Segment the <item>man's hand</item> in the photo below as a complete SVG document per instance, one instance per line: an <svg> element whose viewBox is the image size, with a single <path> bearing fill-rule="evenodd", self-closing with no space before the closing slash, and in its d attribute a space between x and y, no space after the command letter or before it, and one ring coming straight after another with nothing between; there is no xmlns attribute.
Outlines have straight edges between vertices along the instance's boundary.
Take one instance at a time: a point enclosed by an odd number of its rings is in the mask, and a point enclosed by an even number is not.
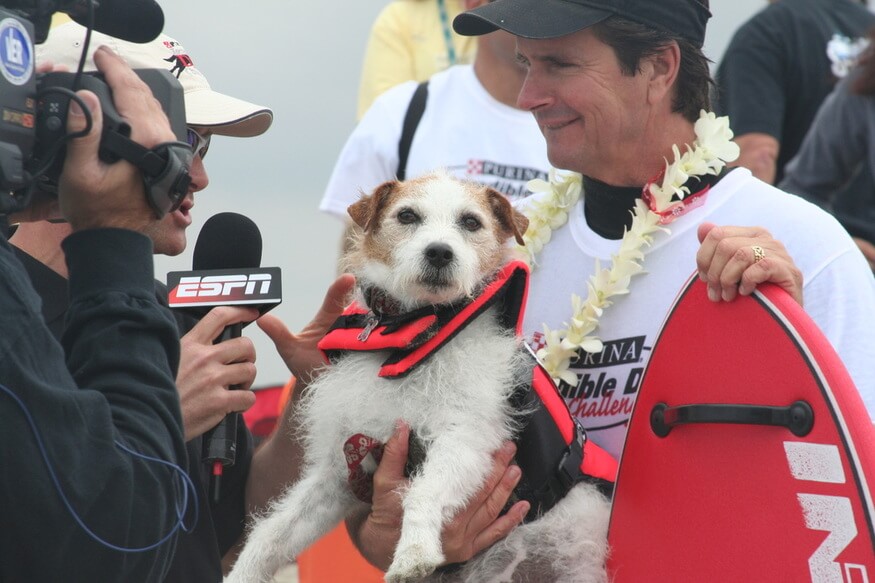
<svg viewBox="0 0 875 583"><path fill-rule="evenodd" d="M509 465L515 453L515 445L507 442L493 457L493 467L484 485L467 506L443 528L442 543L443 551L448 563L464 562L504 537L524 518L529 509L529 502L516 502L504 516L498 516L520 478L520 469L514 465ZM402 492L408 481L404 476L409 439L409 427L400 421L394 434L386 443L380 464L374 476L374 492L371 510L363 522L351 520L348 524L352 537L365 558L379 568L386 570L391 562L399 538L402 518Z"/></svg>
<svg viewBox="0 0 875 583"><path fill-rule="evenodd" d="M181 357L176 381L180 398L186 442L202 434L218 424L228 413L245 411L255 403L255 395L249 390L256 376L254 344L247 337L233 338L218 344L212 344L227 326L242 322L250 322L258 317L258 311L253 308L231 307L217 307L208 312L180 341ZM239 385L239 390L229 390L230 385Z"/></svg>
<svg viewBox="0 0 875 583"><path fill-rule="evenodd" d="M484 485L471 502L444 527L442 538L443 551L449 563L463 562L507 536L513 528L522 522L530 508L530 502L520 501L514 504L507 513L498 517L521 477L521 471L517 465L509 465L515 455L516 449L513 443L507 442L493 457L494 461L492 471Z"/></svg>
<svg viewBox="0 0 875 583"><path fill-rule="evenodd" d="M766 282L777 284L790 294L799 304L803 305L802 274L782 244L771 236L769 232L760 227L718 227L712 223L704 223L699 226L697 234L701 245L697 254L697 266L700 279L708 285L708 297L713 301L732 301L737 294L750 295L759 284ZM758 257L758 250L763 253Z"/></svg>
<svg viewBox="0 0 875 583"><path fill-rule="evenodd" d="M93 127L86 136L68 142L64 167L59 184L59 199L61 213L69 222L74 231L93 228L111 227L131 229L140 232L157 220L147 202L141 172L125 160L108 165L97 157L103 123L102 114L98 98L92 92L84 90L77 92L92 113ZM170 127L169 121L148 87L121 58L105 47L100 47L94 54L94 60L113 92L113 100L117 110L132 127L131 139L148 148L177 139ZM71 100L67 125L68 133L79 132L86 128L86 120L80 106Z"/></svg>
<svg viewBox="0 0 875 583"><path fill-rule="evenodd" d="M291 333L281 320L269 314L263 316L257 320L257 324L272 340L291 373L299 380L298 391L312 379L313 372L324 364L324 360L316 345L342 313L348 302L349 295L355 283L354 276L345 273L333 283L327 292L321 307L311 322L298 334Z"/></svg>

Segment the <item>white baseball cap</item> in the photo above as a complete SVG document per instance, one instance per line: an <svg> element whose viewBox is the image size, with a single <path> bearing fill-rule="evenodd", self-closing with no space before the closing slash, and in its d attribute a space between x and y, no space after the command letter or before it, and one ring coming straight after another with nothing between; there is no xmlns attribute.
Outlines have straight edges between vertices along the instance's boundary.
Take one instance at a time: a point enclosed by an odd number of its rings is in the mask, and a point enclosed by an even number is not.
<svg viewBox="0 0 875 583"><path fill-rule="evenodd" d="M186 121L188 125L209 127L213 134L240 137L250 137L262 134L270 127L274 115L271 109L244 101L212 90L205 76L194 66L194 62L179 42L162 33L154 40L143 44L124 41L93 30L84 71L94 71L93 53L100 45L106 45L126 61L131 68L165 69L177 77L184 90ZM68 22L52 28L46 41L36 47L37 62L47 60L75 71L78 67L86 32L86 28L74 22Z"/></svg>

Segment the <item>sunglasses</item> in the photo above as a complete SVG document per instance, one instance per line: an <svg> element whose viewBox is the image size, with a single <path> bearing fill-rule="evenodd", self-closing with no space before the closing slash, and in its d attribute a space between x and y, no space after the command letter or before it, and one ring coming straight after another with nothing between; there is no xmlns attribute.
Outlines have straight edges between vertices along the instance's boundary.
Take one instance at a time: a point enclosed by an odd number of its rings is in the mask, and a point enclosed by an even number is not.
<svg viewBox="0 0 875 583"><path fill-rule="evenodd" d="M206 155L208 151L212 134L202 135L190 127L187 127L187 142L194 154L200 156L202 160Z"/></svg>

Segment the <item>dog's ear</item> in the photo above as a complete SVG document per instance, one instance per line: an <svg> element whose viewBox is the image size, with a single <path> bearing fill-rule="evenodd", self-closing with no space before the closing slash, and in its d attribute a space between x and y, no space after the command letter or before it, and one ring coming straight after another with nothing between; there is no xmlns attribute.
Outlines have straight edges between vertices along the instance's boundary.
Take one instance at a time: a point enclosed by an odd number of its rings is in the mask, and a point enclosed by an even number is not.
<svg viewBox="0 0 875 583"><path fill-rule="evenodd" d="M369 195L363 195L360 200L348 207L347 211L354 222L366 232L374 230L377 226L381 212L386 206L389 200L389 195L401 184L397 181L388 181L379 186Z"/></svg>
<svg viewBox="0 0 875 583"><path fill-rule="evenodd" d="M486 187L487 196L493 213L497 219L499 224L508 237L513 236L518 244L523 245L524 242L522 237L528 226L529 222L528 218L514 208L503 194L492 188Z"/></svg>

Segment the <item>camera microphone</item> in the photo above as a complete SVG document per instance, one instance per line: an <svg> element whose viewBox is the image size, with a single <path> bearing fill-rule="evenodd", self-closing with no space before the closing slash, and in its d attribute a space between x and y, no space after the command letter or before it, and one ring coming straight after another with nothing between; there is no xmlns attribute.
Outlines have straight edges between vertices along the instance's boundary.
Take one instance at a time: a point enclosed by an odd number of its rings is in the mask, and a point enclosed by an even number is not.
<svg viewBox="0 0 875 583"><path fill-rule="evenodd" d="M137 43L145 43L153 40L162 32L164 25L164 15L160 6L153 0L100 0L95 3L93 29L113 37ZM60 8L76 22L87 27L89 23L88 10L88 2L80 0Z"/></svg>
<svg viewBox="0 0 875 583"><path fill-rule="evenodd" d="M169 304L171 308L193 310L201 317L212 307L242 305L254 307L262 314L280 303L282 298L280 267L261 268L262 238L257 225L250 219L241 214L225 212L210 217L201 229L193 253L193 270L188 272L172 272L168 274ZM210 466L212 472L211 487L214 502L219 502L221 477L225 466L232 466L236 460L237 426L240 414L236 412L229 414L215 427L203 435L202 461ZM240 337L244 323L227 326L214 343Z"/></svg>

